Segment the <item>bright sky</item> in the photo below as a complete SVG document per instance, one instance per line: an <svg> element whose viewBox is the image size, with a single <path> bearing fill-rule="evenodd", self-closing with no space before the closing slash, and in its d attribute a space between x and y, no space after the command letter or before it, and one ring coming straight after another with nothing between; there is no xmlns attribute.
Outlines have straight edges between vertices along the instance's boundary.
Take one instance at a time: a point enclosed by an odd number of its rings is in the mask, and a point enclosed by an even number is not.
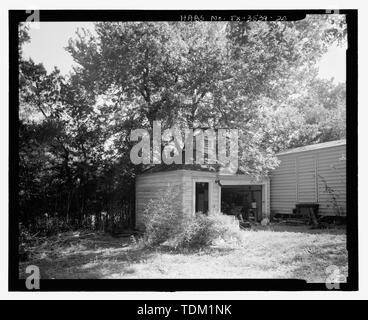
<svg viewBox="0 0 368 320"><path fill-rule="evenodd" d="M43 63L43 64L48 72L52 71L56 65L64 75L72 71L73 60L70 54L64 49L68 44L69 38L74 37L78 28L83 28L91 30L95 30L92 22L48 22L32 23L28 24L31 26L29 34L30 32L31 41L25 44L23 48L23 53L26 58L32 58L37 63Z"/></svg>
<svg viewBox="0 0 368 320"><path fill-rule="evenodd" d="M69 53L64 49L68 43L68 39L74 36L78 28L85 28L94 31L93 22L42 22L37 24L30 30L31 42L24 45L24 55L31 58L37 63L43 63L48 72L52 71L55 65L59 68L63 74L67 74L72 70L73 60ZM319 74L321 78L334 78L336 82L344 82L346 77L346 60L345 62L346 48L336 46L332 46L327 53L322 58L318 65L319 67Z"/></svg>

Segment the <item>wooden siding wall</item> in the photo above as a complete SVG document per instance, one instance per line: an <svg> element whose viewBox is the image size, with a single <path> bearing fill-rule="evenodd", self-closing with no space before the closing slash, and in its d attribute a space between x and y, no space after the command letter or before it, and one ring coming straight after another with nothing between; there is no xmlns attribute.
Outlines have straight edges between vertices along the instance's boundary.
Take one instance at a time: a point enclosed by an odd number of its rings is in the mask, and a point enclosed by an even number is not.
<svg viewBox="0 0 368 320"><path fill-rule="evenodd" d="M319 202L319 213L322 215L335 215L336 211L331 195L326 190L324 180L330 188L333 188L338 198L337 202L343 213L346 213L346 145L340 145L331 147L294 153L279 155L280 165L271 175L271 210L272 214L278 213L287 214L291 214L296 203L307 202Z"/></svg>
<svg viewBox="0 0 368 320"><path fill-rule="evenodd" d="M221 206L220 202L221 194L221 187L215 182L216 178L216 174L212 172L208 172L183 170L172 171L143 174L137 177L136 182L136 228L143 230L142 216L147 203L152 199L156 199L162 194L160 193L168 188L177 188L178 192L176 204L178 210L187 215L193 215L195 210L194 208L195 190L195 182L209 182L209 212L221 212ZM253 181L251 178L244 175L237 175L233 176L220 176L220 181L228 185L251 185L253 184L262 185L262 214L269 216L270 210L270 183L268 178L262 181Z"/></svg>
<svg viewBox="0 0 368 320"><path fill-rule="evenodd" d="M161 172L146 174L141 175L137 177L136 182L136 228L143 229L142 216L145 208L147 204L151 199L155 199L159 198L162 193L169 188L176 189L178 193L176 203L178 210L182 210L182 174L178 171L169 171L167 172Z"/></svg>

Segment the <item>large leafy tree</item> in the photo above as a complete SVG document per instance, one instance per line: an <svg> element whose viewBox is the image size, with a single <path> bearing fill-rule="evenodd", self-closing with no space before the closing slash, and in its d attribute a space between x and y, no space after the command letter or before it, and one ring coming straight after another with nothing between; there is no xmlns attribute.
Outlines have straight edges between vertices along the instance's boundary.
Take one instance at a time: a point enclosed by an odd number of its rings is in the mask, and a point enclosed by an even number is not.
<svg viewBox="0 0 368 320"><path fill-rule="evenodd" d="M34 214L47 213L58 213L67 217L81 220L85 214L95 210L90 207L98 201L100 209L105 206L110 196L109 190L111 182L106 177L110 169L108 158L109 154L105 149L105 143L110 134L108 128L110 114L105 112L104 108L96 109L95 94L85 87L80 77L75 75L64 78L57 69L48 74L42 64L36 64L31 60L25 60L21 55L20 64L20 88L19 92L20 104L19 112L20 126L20 186L21 208L24 219L32 219ZM21 34L27 34L27 28L20 28ZM30 37L22 37L26 40Z"/></svg>
<svg viewBox="0 0 368 320"><path fill-rule="evenodd" d="M265 173L276 164L272 151L295 145L294 139L302 143L318 140L304 139L309 135L313 138L313 122L308 128L306 121L312 121L298 112L301 99L297 94L301 88L308 87L315 76L315 63L333 41L342 41L345 35L344 21L341 17L333 20L327 16L311 16L301 21L289 22L268 22L220 23L208 22L186 23L137 23L96 23L96 35L81 32L77 39L70 42L68 49L79 66L75 71L99 94L111 94L111 105L120 107L121 123L132 117L143 126L150 126L153 120L163 120L167 126L174 124L194 126L238 128L241 134L241 164L246 172ZM282 108L275 114L294 117L294 121L283 122L283 126L290 124L283 132L289 132L298 129L290 135L289 144L271 145L276 143L275 135L282 131L266 125L261 126L266 132L258 130L267 109L273 114L269 106ZM275 124L281 119L274 119ZM298 132L307 127L303 132Z"/></svg>

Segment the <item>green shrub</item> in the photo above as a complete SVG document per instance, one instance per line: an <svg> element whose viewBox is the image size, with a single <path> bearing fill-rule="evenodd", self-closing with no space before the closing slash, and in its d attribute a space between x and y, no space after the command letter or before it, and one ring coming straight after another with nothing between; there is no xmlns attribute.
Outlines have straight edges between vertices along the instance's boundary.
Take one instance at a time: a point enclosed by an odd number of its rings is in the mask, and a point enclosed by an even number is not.
<svg viewBox="0 0 368 320"><path fill-rule="evenodd" d="M211 244L212 235L211 234L213 230L212 221L205 215L201 213L197 213L196 216L188 217L184 220L178 233L174 237L172 241L173 245L177 248L195 248L204 247Z"/></svg>
<svg viewBox="0 0 368 320"><path fill-rule="evenodd" d="M190 248L195 249L205 247L211 245L217 240L221 239L227 241L240 240L241 235L238 222L233 219L233 217L218 213L213 213L209 215L205 215L201 213L198 213L194 216L186 217L183 222L180 231L175 236L173 240L174 246L177 248Z"/></svg>
<svg viewBox="0 0 368 320"><path fill-rule="evenodd" d="M183 218L181 212L178 210L177 201L178 190L174 188L167 188L167 190L161 192L157 199L151 200L147 204L143 214L143 221L145 229L143 240L147 246L154 246L159 245L173 238L181 227Z"/></svg>
<svg viewBox="0 0 368 320"><path fill-rule="evenodd" d="M183 215L179 209L180 205L177 198L179 190L177 189L170 188L161 192L158 198L148 202L143 214L143 221L145 228L143 238L139 241L139 245L151 247L158 246L164 243L177 249L184 248L189 248L196 249L208 246L220 239L227 242L241 239L241 232L239 228L239 222L232 216L225 215L221 213L212 213L208 215L198 213L193 216Z"/></svg>
<svg viewBox="0 0 368 320"><path fill-rule="evenodd" d="M216 237L222 239L226 241L241 240L243 234L240 229L239 224L239 220L237 219L233 216L224 214L220 212L221 213L215 213L209 216L209 220L210 219L214 221L213 229L214 228Z"/></svg>

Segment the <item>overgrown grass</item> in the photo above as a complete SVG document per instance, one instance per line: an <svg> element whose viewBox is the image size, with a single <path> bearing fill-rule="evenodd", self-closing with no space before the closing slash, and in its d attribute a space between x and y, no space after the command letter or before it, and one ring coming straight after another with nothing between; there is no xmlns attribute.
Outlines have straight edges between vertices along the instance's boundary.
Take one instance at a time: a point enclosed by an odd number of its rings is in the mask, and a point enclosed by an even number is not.
<svg viewBox="0 0 368 320"><path fill-rule="evenodd" d="M330 265L337 265L343 275L347 276L347 257L345 232L341 229L321 230L310 230L306 227L278 226L272 226L249 231L242 231L242 241L231 243L221 241L204 249L197 250L177 251L165 246L154 248L141 248L128 238L114 238L105 234L95 233L65 233L58 237L48 238L46 242L40 243L35 247L29 261L20 263L20 276L25 277L25 267L32 264L40 267L42 278L65 278L69 279L78 278L291 278L304 279L310 282L324 282L326 278L325 269Z"/></svg>

